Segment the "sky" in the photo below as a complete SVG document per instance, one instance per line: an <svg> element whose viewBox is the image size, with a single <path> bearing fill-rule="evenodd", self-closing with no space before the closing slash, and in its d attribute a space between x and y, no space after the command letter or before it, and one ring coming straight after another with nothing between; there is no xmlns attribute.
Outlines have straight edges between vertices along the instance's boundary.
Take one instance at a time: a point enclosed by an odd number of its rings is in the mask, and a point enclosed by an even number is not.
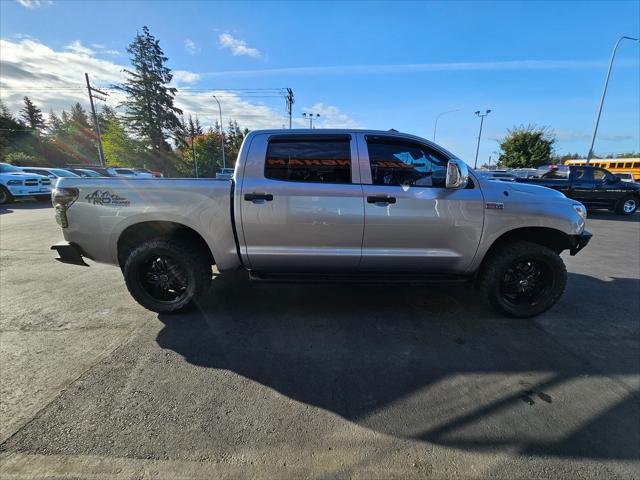
<svg viewBox="0 0 640 480"><path fill-rule="evenodd" d="M86 71L95 86L108 88L107 104L116 107L122 95L109 87L124 80L122 70L129 67L128 43L147 24L165 52L179 92L175 102L187 114L198 115L203 125L211 125L220 115L213 94L220 99L224 123L231 117L247 128L281 128L288 124L284 98L271 95L272 90L236 90L292 88L295 98L293 127L309 125L301 113L321 114L314 124L318 128L351 128L394 129L433 139L435 120L439 117L435 141L473 164L480 121L474 111L492 110L485 119L478 164L497 159L500 140L513 126L535 124L555 131L557 153L587 153L612 49L620 35L640 37L640 2L365 2L228 2L0 0L0 96L13 112L20 109L23 95L28 95L45 111L59 111L78 101L89 107L83 78ZM624 40L618 49L594 150L600 154L640 151L640 43Z"/></svg>

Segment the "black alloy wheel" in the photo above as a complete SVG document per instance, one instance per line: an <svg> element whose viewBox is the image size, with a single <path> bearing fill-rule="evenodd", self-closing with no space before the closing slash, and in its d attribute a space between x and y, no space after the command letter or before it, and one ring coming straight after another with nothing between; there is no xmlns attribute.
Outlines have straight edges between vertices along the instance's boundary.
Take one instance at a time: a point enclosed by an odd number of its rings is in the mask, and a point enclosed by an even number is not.
<svg viewBox="0 0 640 480"><path fill-rule="evenodd" d="M515 260L507 269L501 283L500 288L504 301L518 308L533 308L538 304L553 287L553 276L550 267L545 262L535 259L520 258Z"/></svg>
<svg viewBox="0 0 640 480"><path fill-rule="evenodd" d="M177 260L166 255L152 255L140 265L139 272L139 280L146 293L159 302L179 302L188 292L188 276L183 265Z"/></svg>

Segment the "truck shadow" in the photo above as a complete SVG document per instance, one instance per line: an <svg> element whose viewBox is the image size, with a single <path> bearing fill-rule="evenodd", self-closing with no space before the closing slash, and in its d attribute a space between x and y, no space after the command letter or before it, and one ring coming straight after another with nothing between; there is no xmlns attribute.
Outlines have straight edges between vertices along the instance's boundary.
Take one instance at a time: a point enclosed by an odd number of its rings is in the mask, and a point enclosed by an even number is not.
<svg viewBox="0 0 640 480"><path fill-rule="evenodd" d="M53 208L51 202L31 200L23 200L8 204L0 205L0 215L5 214L12 213L17 211L26 210L32 210L49 208Z"/></svg>
<svg viewBox="0 0 640 480"><path fill-rule="evenodd" d="M640 223L640 211L628 216L619 215L614 212L603 210L596 210L594 211L589 211L588 216L588 220L594 219L595 220L603 220L625 222L631 222Z"/></svg>
<svg viewBox="0 0 640 480"><path fill-rule="evenodd" d="M607 283L584 275L570 274L568 294L554 310L535 320L513 320L496 315L460 287L406 287L265 285L250 284L242 272L217 276L208 299L192 313L158 316L165 325L156 338L160 347L178 352L186 361L201 367L229 370L268 387L292 399L331 411L361 426L386 434L464 449L479 450L508 447L534 455L598 458L638 458L640 407L638 392L608 376L638 376L637 303L624 306L610 301L640 293L640 280L619 278ZM589 291L590 301L585 304L583 294Z"/></svg>

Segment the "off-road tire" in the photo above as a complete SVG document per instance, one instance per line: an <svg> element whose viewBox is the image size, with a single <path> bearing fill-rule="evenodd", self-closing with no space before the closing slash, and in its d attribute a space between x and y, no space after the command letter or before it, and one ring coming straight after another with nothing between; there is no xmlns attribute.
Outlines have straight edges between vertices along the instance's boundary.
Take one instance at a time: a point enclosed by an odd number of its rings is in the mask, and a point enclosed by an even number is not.
<svg viewBox="0 0 640 480"><path fill-rule="evenodd" d="M491 252L483 264L478 280L478 287L493 308L504 315L517 318L528 318L541 314L553 306L563 294L566 284L567 273L565 265L558 253L544 246L534 243L523 241L503 245ZM516 263L529 260L543 264L548 273L549 281L545 285L546 290L536 303L531 305L514 305L503 295L503 282L508 271Z"/></svg>
<svg viewBox="0 0 640 480"><path fill-rule="evenodd" d="M13 203L14 199L13 195L10 192L5 186L1 185L0 186L0 204L8 204Z"/></svg>
<svg viewBox="0 0 640 480"><path fill-rule="evenodd" d="M193 306L207 291L210 286L212 275L209 255L198 246L186 241L163 239L154 239L145 242L133 250L127 258L123 269L123 273L128 290L135 300L146 309L160 313L179 312ZM173 261L178 262L184 270L187 284L184 297L171 301L162 301L156 298L146 290L141 279L141 274L144 264L155 256L170 257Z"/></svg>
<svg viewBox="0 0 640 480"><path fill-rule="evenodd" d="M637 196L631 195L627 195L618 201L615 208L615 212L619 215L629 216L634 214L637 210L639 205L639 200L640 200ZM633 206L632 210L627 209L625 212L625 205L631 204L628 202L633 202Z"/></svg>

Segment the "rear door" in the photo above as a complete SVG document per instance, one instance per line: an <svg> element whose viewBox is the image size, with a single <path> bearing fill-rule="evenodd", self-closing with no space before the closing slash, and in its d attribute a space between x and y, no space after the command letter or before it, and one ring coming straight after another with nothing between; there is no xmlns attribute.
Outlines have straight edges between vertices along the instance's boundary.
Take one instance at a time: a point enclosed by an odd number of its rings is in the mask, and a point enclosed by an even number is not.
<svg viewBox="0 0 640 480"><path fill-rule="evenodd" d="M405 271L429 273L466 271L476 253L482 232L484 217L484 205L482 193L472 180L467 189L444 189L448 158L444 153L424 144L394 136L359 134L358 149L361 155L361 172L365 202L365 230L363 242L361 269L368 271Z"/></svg>
<svg viewBox="0 0 640 480"><path fill-rule="evenodd" d="M349 134L262 134L254 136L250 144L240 187L240 207L246 258L251 269L262 271L313 272L324 271L356 270L360 261L364 222L364 208L357 161L356 140Z"/></svg>

